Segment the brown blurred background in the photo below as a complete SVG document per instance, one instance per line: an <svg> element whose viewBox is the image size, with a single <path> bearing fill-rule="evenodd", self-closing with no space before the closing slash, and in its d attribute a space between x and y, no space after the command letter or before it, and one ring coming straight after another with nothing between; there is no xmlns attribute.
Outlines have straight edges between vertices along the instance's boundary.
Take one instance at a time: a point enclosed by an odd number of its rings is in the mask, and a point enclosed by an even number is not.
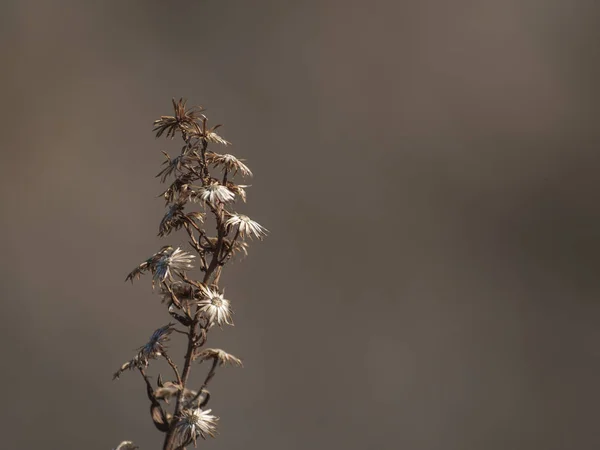
<svg viewBox="0 0 600 450"><path fill-rule="evenodd" d="M175 153L180 145L152 138L152 120L170 111L170 98L182 96L207 107L212 123L225 122L222 133L255 172L248 204L238 207L272 231L266 242L254 245L246 261L229 267L222 281L235 309L236 327L211 334L210 343L245 359L245 369L223 369L213 381L211 408L221 417L220 438L200 445L214 449L584 450L600 448L599 406L600 402L599 204L599 5L594 1L523 0L299 1L20 1L3 1L0 19L2 158L1 166L2 248L0 278L3 288L2 449L110 449L123 439L133 439L143 450L160 448L161 436L152 426L141 378L134 372L113 383L110 375L168 318L146 279L133 286L122 281L129 270L165 243L184 243L182 234L164 241L154 237L163 211L157 174L164 150Z"/></svg>

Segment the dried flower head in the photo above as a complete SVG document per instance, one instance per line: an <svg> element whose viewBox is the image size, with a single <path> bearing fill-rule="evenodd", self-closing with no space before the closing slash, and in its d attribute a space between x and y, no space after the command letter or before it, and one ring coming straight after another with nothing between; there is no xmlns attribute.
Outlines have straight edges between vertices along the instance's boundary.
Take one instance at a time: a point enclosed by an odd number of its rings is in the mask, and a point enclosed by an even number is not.
<svg viewBox="0 0 600 450"><path fill-rule="evenodd" d="M158 235L162 237L171 233L172 231L180 229L183 225L189 225L198 230L199 228L195 221L202 223L205 215L200 212L190 212L186 214L184 212L185 204L177 202L171 205L159 225L159 231Z"/></svg>
<svg viewBox="0 0 600 450"><path fill-rule="evenodd" d="M230 145L230 143L217 134L215 130L216 130L222 126L221 124L216 125L210 128L207 128L207 119L204 115L201 120L201 126L197 128L195 134L207 142L225 145L225 146Z"/></svg>
<svg viewBox="0 0 600 450"><path fill-rule="evenodd" d="M136 355L132 360L128 361L121 365L119 369L113 374L113 380L116 380L120 378L121 374L127 370L132 370L136 368L143 368L147 366L148 362L140 360L139 355Z"/></svg>
<svg viewBox="0 0 600 450"><path fill-rule="evenodd" d="M156 330L152 335L147 343L139 349L141 354L143 354L147 359L151 359L161 355L165 352L166 348L164 344L169 340L170 336L174 329L174 324L170 323Z"/></svg>
<svg viewBox="0 0 600 450"><path fill-rule="evenodd" d="M161 299L163 303L169 303L173 302L173 294L179 303L188 303L194 300L199 291L191 285L182 281L177 280L170 283L167 287L163 284L160 291Z"/></svg>
<svg viewBox="0 0 600 450"><path fill-rule="evenodd" d="M193 107L189 109L186 109L186 101L182 99L176 102L174 98L172 100L175 116L163 116L154 122L154 130L157 138L166 132L166 138L170 137L173 138L178 131L187 134L192 133L198 129L198 122L205 117L201 113L204 109L201 107Z"/></svg>
<svg viewBox="0 0 600 450"><path fill-rule="evenodd" d="M174 323L170 323L154 331L148 342L143 346L138 349L138 352L133 359L123 364L117 372L113 375L113 379L117 379L125 370L131 370L135 368L147 368L150 359L154 359L159 356L163 355L166 349L165 343L169 340L170 335L174 329Z"/></svg>
<svg viewBox="0 0 600 450"><path fill-rule="evenodd" d="M207 164L211 164L216 167L219 166L231 173L232 175L236 175L238 172L243 176L252 176L252 173L248 167L241 160L230 154L219 154L212 152L207 152L206 157Z"/></svg>
<svg viewBox="0 0 600 450"><path fill-rule="evenodd" d="M217 360L220 366L228 363L233 366L237 366L242 367L243 365L241 360L230 354L220 349L215 349L209 348L199 352L195 355L195 359L199 359L201 361L205 361L211 359Z"/></svg>
<svg viewBox="0 0 600 450"><path fill-rule="evenodd" d="M187 270L191 270L193 267L191 263L195 256L183 251L179 248L175 249L168 245L161 248L158 252L141 264L126 277L126 280L130 280L133 282L134 278L140 278L141 274L149 270L153 275L153 282L158 281L162 282L166 279L172 279L172 272L183 272Z"/></svg>
<svg viewBox="0 0 600 450"><path fill-rule="evenodd" d="M212 409L203 410L197 407L196 409L185 409L181 411L181 414L175 426L176 439L178 448L184 447L192 443L196 446L196 441L199 436L205 439L207 435L214 438L216 431L216 426L219 418L210 414Z"/></svg>
<svg viewBox="0 0 600 450"><path fill-rule="evenodd" d="M243 253L243 257L248 256L248 243L243 241L236 241L234 242L233 251L233 255L240 254L238 253ZM230 246L230 241L229 239L225 239L226 244Z"/></svg>
<svg viewBox="0 0 600 450"><path fill-rule="evenodd" d="M165 254L173 251L173 247L167 245L162 247L159 251L138 266L137 268L130 272L126 278L126 281L130 279L133 283L134 278L139 279L144 272L150 270L152 271L154 266L159 259Z"/></svg>
<svg viewBox="0 0 600 450"><path fill-rule="evenodd" d="M132 441L122 441L115 450L134 450L140 448L136 445L134 445Z"/></svg>
<svg viewBox="0 0 600 450"><path fill-rule="evenodd" d="M197 152L187 153L187 146L182 149L182 154L179 155L172 159L167 152L163 152L167 160L162 163L165 167L155 176L161 178L161 182L165 182L168 176L174 173L181 172L183 168L193 172L195 166L200 161L200 157Z"/></svg>
<svg viewBox="0 0 600 450"><path fill-rule="evenodd" d="M240 236L244 238L248 235L251 239L253 235L260 240L268 234L268 230L256 222L250 219L248 216L234 213L230 215L229 219L225 222L228 229L237 227Z"/></svg>
<svg viewBox="0 0 600 450"><path fill-rule="evenodd" d="M248 243L243 241L235 240L233 244L233 255L237 254L242 253L246 256L248 255ZM205 238L211 246L206 249L207 252L212 253L216 251L218 239L213 237ZM232 240L224 237L223 242L227 248L230 248L232 244Z"/></svg>
<svg viewBox="0 0 600 450"><path fill-rule="evenodd" d="M154 391L154 395L157 400L164 400L167 404L172 397L176 397L179 392L183 390L183 399L188 400L192 399L197 396L197 392L191 390L185 389L179 384L171 382L165 382L163 385Z"/></svg>
<svg viewBox="0 0 600 450"><path fill-rule="evenodd" d="M213 130L220 126L221 125L217 125L210 130L206 132L205 136L204 136L208 142L219 144L227 146L231 144L230 143L224 139Z"/></svg>
<svg viewBox="0 0 600 450"><path fill-rule="evenodd" d="M193 269L192 261L195 256L183 251L179 248L165 253L155 263L153 272L154 274L154 280L162 282L166 279L172 279L172 272L182 272Z"/></svg>
<svg viewBox="0 0 600 450"><path fill-rule="evenodd" d="M246 193L245 188L247 188L251 186L249 185L238 185L233 183L229 181L227 181L226 185L229 190L236 195L237 195L242 199L245 204L246 200Z"/></svg>
<svg viewBox="0 0 600 450"><path fill-rule="evenodd" d="M164 198L167 205L175 201L182 202L187 202L192 194L193 192L190 187L190 184L194 178L192 176L184 175L183 176L176 178L166 190L162 192L159 196Z"/></svg>
<svg viewBox="0 0 600 450"><path fill-rule="evenodd" d="M232 318L232 313L230 309L230 301L223 298L223 295L212 289L204 287L201 292L204 298L197 301L197 305L199 306L199 311L203 313L211 325L217 324L219 326L226 324L233 325Z"/></svg>
<svg viewBox="0 0 600 450"><path fill-rule="evenodd" d="M184 204L180 203L173 203L169 208L161 221L159 225L159 236L163 236L168 234L174 229L178 229L182 225L180 217L184 209Z"/></svg>
<svg viewBox="0 0 600 450"><path fill-rule="evenodd" d="M217 202L226 203L234 200L235 196L229 189L222 185L217 182L214 182L202 187L198 190L197 197L201 200L209 203L213 205L217 205Z"/></svg>

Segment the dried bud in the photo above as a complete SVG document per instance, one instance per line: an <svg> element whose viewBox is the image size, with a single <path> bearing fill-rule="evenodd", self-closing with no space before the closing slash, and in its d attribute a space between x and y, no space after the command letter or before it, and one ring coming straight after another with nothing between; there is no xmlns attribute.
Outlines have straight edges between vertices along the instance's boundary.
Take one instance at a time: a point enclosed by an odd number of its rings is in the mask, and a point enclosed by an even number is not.
<svg viewBox="0 0 600 450"><path fill-rule="evenodd" d="M134 445L132 441L122 441L115 450L134 450L139 448L138 446Z"/></svg>
<svg viewBox="0 0 600 450"><path fill-rule="evenodd" d="M196 354L194 359L198 359L201 361L209 360L210 359L214 359L218 361L220 366L228 363L233 366L237 366L242 367L243 365L241 360L232 355L227 353L220 349L213 349L209 348L201 351Z"/></svg>

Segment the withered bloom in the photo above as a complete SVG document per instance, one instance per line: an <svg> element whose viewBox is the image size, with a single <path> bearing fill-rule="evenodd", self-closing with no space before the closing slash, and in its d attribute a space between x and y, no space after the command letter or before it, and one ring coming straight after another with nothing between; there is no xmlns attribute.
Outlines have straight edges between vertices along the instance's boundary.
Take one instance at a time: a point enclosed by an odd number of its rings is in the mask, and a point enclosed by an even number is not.
<svg viewBox="0 0 600 450"><path fill-rule="evenodd" d="M238 185L233 183L229 181L227 181L226 185L229 190L236 195L237 195L242 199L245 204L246 201L246 193L245 188L250 187L249 185Z"/></svg>
<svg viewBox="0 0 600 450"><path fill-rule="evenodd" d="M203 201L215 205L219 202L222 203L226 203L234 200L235 196L229 189L216 182L214 182L199 189L197 195L198 198Z"/></svg>
<svg viewBox="0 0 600 450"><path fill-rule="evenodd" d="M154 270L154 279L161 282L168 278L171 279L173 271L178 272L182 272L193 269L191 262L195 256L183 251L179 247L173 251L165 254L156 262Z"/></svg>
<svg viewBox="0 0 600 450"><path fill-rule="evenodd" d="M140 448L136 445L134 445L132 441L122 441L115 450L134 450Z"/></svg>
<svg viewBox="0 0 600 450"><path fill-rule="evenodd" d="M241 360L230 354L220 349L215 349L209 348L195 354L195 358L201 361L205 361L210 359L214 359L218 361L219 365L229 364L233 366L237 366L242 367L243 365Z"/></svg>
<svg viewBox="0 0 600 450"><path fill-rule="evenodd" d="M206 435L215 438L217 422L219 418L210 414L212 409L203 410L197 407L196 409L184 409L181 414L175 426L175 430L176 440L178 447L183 447L192 443L196 446L196 441L198 437L205 439Z"/></svg>
<svg viewBox="0 0 600 450"><path fill-rule="evenodd" d="M223 126L220 124L216 125L210 128L207 128L207 120L206 116L202 115L202 118L198 121L194 131L194 135L208 143L220 144L226 146L231 144L214 131Z"/></svg>
<svg viewBox="0 0 600 450"><path fill-rule="evenodd" d="M224 139L213 130L220 126L221 125L217 125L207 132L204 136L208 142L225 145L225 146L230 145L230 142L229 142Z"/></svg>
<svg viewBox="0 0 600 450"><path fill-rule="evenodd" d="M212 289L208 288L203 288L202 291L203 298L197 301L197 305L199 306L199 311L203 312L211 324L216 324L219 326L226 324L233 325L232 318L232 313L230 309L230 304L229 300L223 298L223 295Z"/></svg>
<svg viewBox="0 0 600 450"><path fill-rule="evenodd" d="M226 225L229 229L237 227L240 237L244 238L247 236L251 237L254 236L260 240L267 234L268 230L267 230L255 221L251 220L248 216L234 213L230 215L230 218L226 221Z"/></svg>
<svg viewBox="0 0 600 450"><path fill-rule="evenodd" d="M156 263L161 257L169 252L173 252L173 246L167 245L162 247L159 251L138 266L138 267L128 274L126 281L131 279L132 283L134 278L139 279L145 271L152 270Z"/></svg>
<svg viewBox="0 0 600 450"><path fill-rule="evenodd" d="M153 281L157 281L161 282L167 279L172 279L172 272L184 272L193 268L191 263L195 256L181 250L180 248L174 249L170 246L164 246L161 250L136 268L125 279L133 281L134 277L139 279L142 273L149 270L153 275Z"/></svg>
<svg viewBox="0 0 600 450"><path fill-rule="evenodd" d="M185 389L179 384L171 382L166 382L154 392L154 395L157 400L164 400L167 404L169 400L177 396L179 392L183 391L183 399L186 400L192 399L197 396L197 392Z"/></svg>
<svg viewBox="0 0 600 450"><path fill-rule="evenodd" d="M179 229L186 224L198 229L198 226L196 222L202 223L204 219L204 214L200 212L196 212L184 213L185 203L174 203L169 208L159 225L159 231L158 235L161 237L169 234L173 231L179 230Z"/></svg>
<svg viewBox="0 0 600 450"><path fill-rule="evenodd" d="M208 152L206 155L207 164L211 164L216 167L221 167L229 172L233 175L235 175L239 172L243 176L252 176L252 172L250 170L243 162L243 160L239 159L234 156L230 154L219 154L212 152Z"/></svg>
<svg viewBox="0 0 600 450"><path fill-rule="evenodd" d="M168 177L172 174L176 172L180 172L184 169L190 170L200 160L200 156L195 152L191 154L183 153L172 159L170 157L168 153L163 152L167 160L163 163L166 167L157 174L156 177L160 177L162 182L164 183ZM184 147L183 152L184 152L188 149Z"/></svg>
<svg viewBox="0 0 600 450"><path fill-rule="evenodd" d="M241 252L246 256L248 255L248 243L244 241L237 240L233 241L233 244L231 239L223 238L223 244L229 249L233 245L232 254L237 254ZM210 247L205 250L208 252L214 252L216 248L216 244L218 243L218 238L208 238L208 242L210 243Z"/></svg>
<svg viewBox="0 0 600 450"><path fill-rule="evenodd" d="M199 290L193 286L189 284L182 281L176 280L169 284L170 291L163 285L160 292L162 299L162 303L170 303L172 300L172 294L176 296L177 300L182 303L188 303L194 301L199 294Z"/></svg>
<svg viewBox="0 0 600 450"><path fill-rule="evenodd" d="M149 359L154 358L161 355L167 349L164 345L169 339L170 334L173 332L174 327L172 323L170 323L156 330L152 335L149 340L144 346L140 347L140 353Z"/></svg>
<svg viewBox="0 0 600 450"><path fill-rule="evenodd" d="M166 137L169 138L169 137L173 138L178 131L187 134L195 132L198 128L197 122L204 117L201 113L204 109L201 107L194 107L186 110L186 100L180 99L176 102L174 98L172 101L175 113L175 116L163 116L154 122L154 130L157 138L166 132Z"/></svg>
<svg viewBox="0 0 600 450"><path fill-rule="evenodd" d="M181 203L173 203L169 208L161 221L159 225L159 236L163 236L170 233L174 229L178 229L182 225L181 216L183 212L185 205Z"/></svg>
<svg viewBox="0 0 600 450"><path fill-rule="evenodd" d="M166 349L165 345L174 329L174 324L170 323L154 331L148 342L143 346L138 349L138 352L133 359L123 364L117 372L113 376L114 379L119 378L120 374L126 370L130 370L136 368L144 368L148 366L150 360L162 356Z"/></svg>

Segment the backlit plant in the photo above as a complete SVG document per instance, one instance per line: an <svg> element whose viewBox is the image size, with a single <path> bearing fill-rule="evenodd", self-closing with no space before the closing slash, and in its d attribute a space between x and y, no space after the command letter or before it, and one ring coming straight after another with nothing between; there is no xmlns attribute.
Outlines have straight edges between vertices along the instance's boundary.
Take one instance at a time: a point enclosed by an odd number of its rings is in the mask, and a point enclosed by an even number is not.
<svg viewBox="0 0 600 450"><path fill-rule="evenodd" d="M211 397L207 387L220 365L242 366L241 360L219 349L206 348L209 331L215 326L222 327L233 324L231 301L225 297L219 282L224 266L238 255L246 255L250 238L262 239L268 233L265 228L245 215L235 212L233 205L240 201L245 202L247 185L238 183L238 179L249 178L252 174L245 162L230 154L216 153L211 145L228 146L229 142L216 133L220 125L209 127L201 106L186 109L186 101L173 101L174 115L162 117L154 122L156 137L181 138L183 142L180 153L173 158L165 152L164 167L157 176L162 183L170 183L161 195L165 201L167 210L159 225L158 236L165 237L181 229L187 236L190 252L180 246L166 245L135 268L125 279L133 281L145 274L151 275L153 288L159 293L171 320L154 331L146 344L113 375L116 380L127 369L139 372L145 384L152 420L157 429L164 433L163 450L179 450L197 442L198 438L215 437L219 418L207 406ZM166 344L174 334L182 336L185 342L182 369L176 365ZM151 361L163 358L170 367L169 377L158 375L154 385L147 373ZM191 377L192 368L204 361L211 365L201 382ZM136 448L130 441L123 441L117 448L121 450ZM212 222L213 233L206 231Z"/></svg>

